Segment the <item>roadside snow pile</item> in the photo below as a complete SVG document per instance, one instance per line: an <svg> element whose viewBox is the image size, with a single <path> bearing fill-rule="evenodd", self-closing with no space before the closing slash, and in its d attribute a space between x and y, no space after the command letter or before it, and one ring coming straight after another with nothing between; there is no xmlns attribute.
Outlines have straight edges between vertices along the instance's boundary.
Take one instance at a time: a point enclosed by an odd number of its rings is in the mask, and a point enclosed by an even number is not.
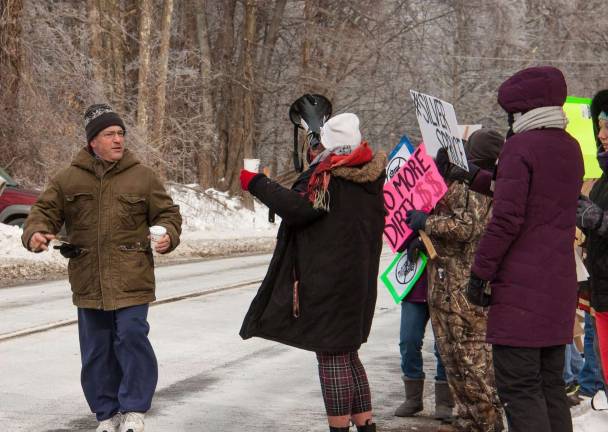
<svg viewBox="0 0 608 432"><path fill-rule="evenodd" d="M244 208L239 197L232 197L227 193L211 189L203 190L197 185L183 185L170 182L167 187L176 204L180 205L180 211L182 215L184 233L192 233L198 238L226 238L261 237L275 236L279 222L273 224L268 222L268 208L254 200L254 211Z"/></svg>
<svg viewBox="0 0 608 432"><path fill-rule="evenodd" d="M159 264L197 258L249 253L259 253L272 251L279 221L274 224L268 223L268 209L258 202L254 202L254 211L244 208L239 198L211 189L204 191L197 185L185 185L169 183L167 188L175 203L179 205L183 220L181 242L178 248L168 255L154 257ZM66 275L67 261L55 250L34 254L22 247L21 240L22 230L17 227L0 224L0 287L9 285L20 279L42 279L50 277L60 277Z"/></svg>

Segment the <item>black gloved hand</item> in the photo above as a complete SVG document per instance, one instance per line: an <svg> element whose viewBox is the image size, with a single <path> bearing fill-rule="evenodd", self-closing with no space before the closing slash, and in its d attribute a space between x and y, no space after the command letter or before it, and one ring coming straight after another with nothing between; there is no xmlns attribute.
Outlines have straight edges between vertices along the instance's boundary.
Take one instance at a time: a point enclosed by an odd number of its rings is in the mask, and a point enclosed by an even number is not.
<svg viewBox="0 0 608 432"><path fill-rule="evenodd" d="M472 183L480 169L477 165L469 161L468 164L469 170L468 172L457 166L452 163L446 176L446 180L459 181L463 182L468 185Z"/></svg>
<svg viewBox="0 0 608 432"><path fill-rule="evenodd" d="M490 287L488 285L488 281L481 279L476 275L472 272L471 272L469 281L466 292L466 296L470 303L479 306L486 307L490 305L491 295Z"/></svg>
<svg viewBox="0 0 608 432"><path fill-rule="evenodd" d="M576 216L576 226L582 229L587 229L594 230L600 227L602 223L604 214L603 210L597 205L591 201L588 197L581 195L578 201Z"/></svg>
<svg viewBox="0 0 608 432"><path fill-rule="evenodd" d="M463 182L469 185L472 183L480 168L469 160L468 163L469 170L468 172L450 162L447 150L444 147L438 150L435 160L438 170L446 182L449 181L458 181Z"/></svg>
<svg viewBox="0 0 608 432"><path fill-rule="evenodd" d="M424 244L421 239L417 235L407 246L407 255L408 259L411 263L415 263L417 260L420 252L426 253L427 252L425 248Z"/></svg>
<svg viewBox="0 0 608 432"><path fill-rule="evenodd" d="M78 257L82 252L81 248L72 244L65 242L60 243L62 244L52 247L55 249L59 250L60 254L64 257L69 259Z"/></svg>
<svg viewBox="0 0 608 432"><path fill-rule="evenodd" d="M428 214L422 211L418 210L408 210L406 213L406 221L405 221L409 228L415 232L417 232L420 230L424 230L428 216Z"/></svg>
<svg viewBox="0 0 608 432"><path fill-rule="evenodd" d="M442 148L438 150L435 159L435 163L437 167L439 173L443 178L447 180L446 176L450 169L451 165L449 158L448 153L446 148Z"/></svg>

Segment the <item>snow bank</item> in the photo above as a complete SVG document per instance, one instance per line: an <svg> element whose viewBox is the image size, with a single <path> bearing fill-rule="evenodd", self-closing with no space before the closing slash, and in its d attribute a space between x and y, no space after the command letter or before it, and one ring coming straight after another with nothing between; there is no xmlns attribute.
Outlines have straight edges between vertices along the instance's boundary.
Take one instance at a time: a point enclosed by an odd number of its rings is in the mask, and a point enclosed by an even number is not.
<svg viewBox="0 0 608 432"><path fill-rule="evenodd" d="M208 257L243 253L268 252L272 250L280 220L277 216L276 224L268 223L268 210L264 205L254 201L254 211L244 208L239 197L232 197L227 194L211 189L205 191L196 185L185 185L170 183L167 188L175 203L179 205L183 220L181 243L177 249L169 255L156 257L157 262L163 263L192 258ZM55 250L35 254L28 251L21 244L21 228L0 224L0 286L10 285L12 281L22 279L39 279L54 275L65 275L68 262Z"/></svg>
<svg viewBox="0 0 608 432"><path fill-rule="evenodd" d="M213 189L201 190L198 185L184 185L171 183L166 186L175 202L179 205L183 220L183 228L185 237L192 238L230 238L253 237L266 237L276 235L279 220L274 224L268 222L268 208L254 200L254 212L243 207L240 197L232 197L227 193L220 192Z"/></svg>

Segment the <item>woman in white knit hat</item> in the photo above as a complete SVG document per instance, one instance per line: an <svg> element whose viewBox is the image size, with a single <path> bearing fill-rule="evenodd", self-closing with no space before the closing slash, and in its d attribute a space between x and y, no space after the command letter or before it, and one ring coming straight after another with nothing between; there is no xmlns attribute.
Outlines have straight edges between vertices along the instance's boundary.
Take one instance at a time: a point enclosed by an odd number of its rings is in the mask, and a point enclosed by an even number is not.
<svg viewBox="0 0 608 432"><path fill-rule="evenodd" d="M362 142L357 115L346 113L331 118L320 128L320 142L307 151L309 168L300 175L291 189L287 189L262 174L241 171L241 185L282 218L276 248L267 274L245 318L240 334L245 339L256 336L315 352L318 360L320 378L330 431L348 431L351 419L359 431L376 431L372 419L371 394L365 370L358 357L358 349L367 339L371 326L376 298L376 288L384 222L383 186L386 155L382 153L373 154L366 141Z"/></svg>

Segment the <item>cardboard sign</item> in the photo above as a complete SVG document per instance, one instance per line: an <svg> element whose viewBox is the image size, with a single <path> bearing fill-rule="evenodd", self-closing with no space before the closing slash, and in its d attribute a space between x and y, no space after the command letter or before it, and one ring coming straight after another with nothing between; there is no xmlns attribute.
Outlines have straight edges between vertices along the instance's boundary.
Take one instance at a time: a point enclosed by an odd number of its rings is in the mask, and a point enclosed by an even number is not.
<svg viewBox="0 0 608 432"><path fill-rule="evenodd" d="M427 258L424 253L419 253L418 260L414 263L410 262L406 253L399 253L381 276L381 279L396 303L399 304L410 292L423 273L427 263Z"/></svg>
<svg viewBox="0 0 608 432"><path fill-rule="evenodd" d="M414 153L414 149L411 143L405 134L400 140L397 146L393 149L389 155L388 160L386 171L386 182L388 182L399 170L410 156Z"/></svg>
<svg viewBox="0 0 608 432"><path fill-rule="evenodd" d="M447 187L437 169L435 164L426 152L425 145L421 144L401 168L384 187L384 203L387 214L385 221L384 236L393 253L405 242L412 232L405 222L407 211L414 209L429 212L443 196L447 192Z"/></svg>
<svg viewBox="0 0 608 432"><path fill-rule="evenodd" d="M601 178L602 172L597 160L597 146L593 128L593 124L590 113L590 109L591 99L568 96L563 107L569 122L565 130L578 141L583 155L585 171L584 179L588 179Z"/></svg>
<svg viewBox="0 0 608 432"><path fill-rule="evenodd" d="M416 114L424 143L427 145L427 151L430 156L435 157L439 149L446 147L450 161L468 172L468 166L463 144L461 132L458 126L454 109L452 105L435 97L420 93L410 90L414 103Z"/></svg>

